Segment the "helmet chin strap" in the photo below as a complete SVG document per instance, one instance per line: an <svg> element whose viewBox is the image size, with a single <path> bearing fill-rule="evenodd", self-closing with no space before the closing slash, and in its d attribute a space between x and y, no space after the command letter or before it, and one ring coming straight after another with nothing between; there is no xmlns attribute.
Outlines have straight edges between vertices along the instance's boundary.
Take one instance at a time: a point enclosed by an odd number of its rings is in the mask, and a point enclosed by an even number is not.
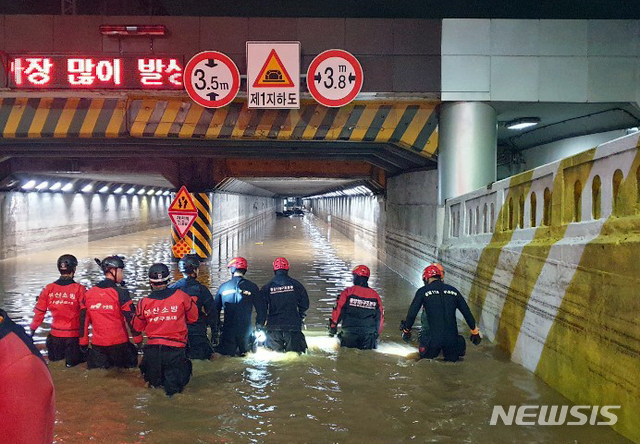
<svg viewBox="0 0 640 444"><path fill-rule="evenodd" d="M109 277L109 275L111 276L110 279L117 283L117 276L116 278L117 272L117 268L110 268L105 275L105 277ZM114 273L110 270L116 270L116 272Z"/></svg>

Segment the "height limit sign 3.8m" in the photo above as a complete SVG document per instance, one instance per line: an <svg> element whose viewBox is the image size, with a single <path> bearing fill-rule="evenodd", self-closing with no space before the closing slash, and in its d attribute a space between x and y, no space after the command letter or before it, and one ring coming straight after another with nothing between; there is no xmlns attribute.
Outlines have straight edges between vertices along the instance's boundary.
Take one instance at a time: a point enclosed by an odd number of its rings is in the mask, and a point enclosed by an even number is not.
<svg viewBox="0 0 640 444"><path fill-rule="evenodd" d="M195 55L186 65L184 75L184 81L185 89L194 102L208 108L222 108L232 102L237 95L240 87L240 76L238 68L232 60L224 54L214 51L206 51Z"/></svg>
<svg viewBox="0 0 640 444"><path fill-rule="evenodd" d="M315 57L309 67L307 74L307 88L316 101L327 107L341 107L351 102L361 90L363 83L363 73L361 65L355 57L347 51L336 49L332 49L324 52Z"/></svg>

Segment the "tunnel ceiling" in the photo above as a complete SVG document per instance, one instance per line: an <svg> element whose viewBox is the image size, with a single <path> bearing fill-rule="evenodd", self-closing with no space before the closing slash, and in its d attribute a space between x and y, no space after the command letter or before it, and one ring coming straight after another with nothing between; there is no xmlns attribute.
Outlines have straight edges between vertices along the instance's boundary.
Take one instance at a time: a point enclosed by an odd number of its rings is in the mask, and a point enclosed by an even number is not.
<svg viewBox="0 0 640 444"><path fill-rule="evenodd" d="M533 148L562 139L634 127L640 125L640 111L636 105L628 103L537 103L491 102L498 115L498 145L516 151ZM541 120L537 126L521 131L506 129L507 123L523 117L536 117Z"/></svg>
<svg viewBox="0 0 640 444"><path fill-rule="evenodd" d="M71 179L76 179L81 176L84 179L101 182L110 182L166 188L172 188L173 186L166 178L159 174L150 174L116 173L106 174L92 173L78 173L76 174L70 173L48 172L44 172L45 175Z"/></svg>
<svg viewBox="0 0 640 444"><path fill-rule="evenodd" d="M279 196L306 196L320 194L328 190L346 186L350 184L359 182L352 179L326 178L266 178L241 178L242 181L254 186L268 191Z"/></svg>

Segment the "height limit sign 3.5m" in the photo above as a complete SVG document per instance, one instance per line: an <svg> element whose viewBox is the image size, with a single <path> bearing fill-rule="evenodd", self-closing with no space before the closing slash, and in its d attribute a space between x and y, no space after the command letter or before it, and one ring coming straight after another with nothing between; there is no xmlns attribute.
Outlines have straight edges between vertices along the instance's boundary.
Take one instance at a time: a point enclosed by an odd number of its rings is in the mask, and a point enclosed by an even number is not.
<svg viewBox="0 0 640 444"><path fill-rule="evenodd" d="M341 107L351 102L361 90L363 83L363 73L361 65L355 57L347 51L336 49L332 49L324 52L315 57L308 68L307 77L307 88L316 101L327 107Z"/></svg>
<svg viewBox="0 0 640 444"><path fill-rule="evenodd" d="M184 81L185 89L194 102L208 108L222 108L232 102L237 95L240 87L240 76L238 68L230 58L222 53L214 51L206 51L195 55L186 65L184 75Z"/></svg>

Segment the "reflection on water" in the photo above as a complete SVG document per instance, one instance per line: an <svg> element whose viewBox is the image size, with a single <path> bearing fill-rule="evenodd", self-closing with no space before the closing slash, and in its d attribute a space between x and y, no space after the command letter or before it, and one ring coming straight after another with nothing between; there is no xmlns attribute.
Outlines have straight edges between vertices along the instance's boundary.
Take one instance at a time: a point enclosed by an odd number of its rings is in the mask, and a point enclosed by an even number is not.
<svg viewBox="0 0 640 444"><path fill-rule="evenodd" d="M184 443L251 442L462 442L485 443L505 442L575 443L627 442L607 427L587 426L573 427L489 426L493 405L568 405L568 401L523 368L508 361L493 345L484 343L479 347L468 346L468 354L463 363L416 360L416 348L400 341L397 326L406 313L415 288L382 263L337 232L314 218L280 219L216 241L212 262L204 267L202 279L214 289L228 277L225 264L236 255L243 255L249 260L249 278L262 286L272 276L271 261L282 254L291 262L291 275L306 286L311 300L306 333L310 349L308 355L278 354L262 350L245 358L220 358L210 362L194 361L194 376L183 394L168 399L162 390L146 389L137 371L66 369L62 362L50 365L57 392L56 441L62 443L113 442ZM54 251L0 261L0 305L23 325L29 324L35 298L42 287L57 277L55 259L67 251L79 257L78 280L87 286L103 277L92 258L118 253L126 255L126 279L135 299L149 292L145 274L149 265L157 261L169 262L170 243L167 229L159 229L70 247L64 251ZM336 297L351 280L350 270L359 263L365 263L372 269L371 286L380 292L385 306L386 325L377 351L338 349L337 340L325 336L326 323ZM36 335L37 343L43 344L50 324L46 321ZM174 264L174 277L180 277Z"/></svg>

